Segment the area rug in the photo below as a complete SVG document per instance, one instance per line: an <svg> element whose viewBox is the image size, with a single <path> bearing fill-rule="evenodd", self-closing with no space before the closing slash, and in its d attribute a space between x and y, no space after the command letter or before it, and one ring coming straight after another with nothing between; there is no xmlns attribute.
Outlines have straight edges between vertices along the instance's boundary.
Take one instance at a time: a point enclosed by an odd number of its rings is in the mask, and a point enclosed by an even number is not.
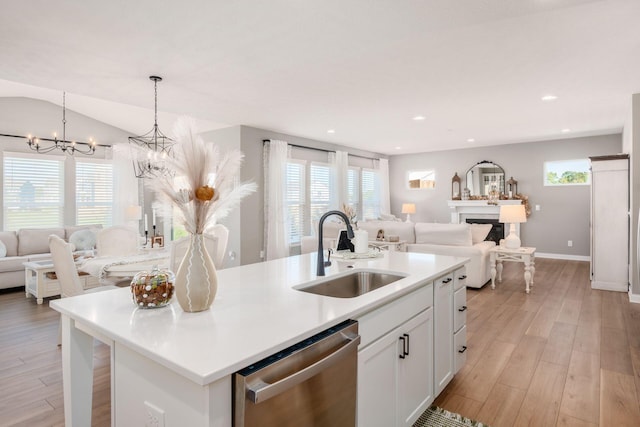
<svg viewBox="0 0 640 427"><path fill-rule="evenodd" d="M450 412L436 406L432 406L426 410L414 424L413 427L459 427L463 426L482 427L489 427L489 426L480 422L468 419L458 414Z"/></svg>

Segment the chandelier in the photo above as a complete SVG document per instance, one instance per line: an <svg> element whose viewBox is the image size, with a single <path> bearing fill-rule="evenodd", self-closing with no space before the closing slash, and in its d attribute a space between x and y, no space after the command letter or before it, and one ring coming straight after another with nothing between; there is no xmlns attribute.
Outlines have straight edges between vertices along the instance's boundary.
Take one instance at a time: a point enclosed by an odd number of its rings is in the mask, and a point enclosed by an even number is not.
<svg viewBox="0 0 640 427"><path fill-rule="evenodd" d="M159 129L157 121L157 83L163 80L157 76L151 76L148 78L154 82L155 99L154 110L154 124L152 129L147 133L141 136L136 136L128 138L132 152L134 172L137 178L152 178L162 176L172 175L174 173L166 165L165 159L171 154L174 141L170 138L164 135Z"/></svg>
<svg viewBox="0 0 640 427"><path fill-rule="evenodd" d="M39 153L48 153L54 150L58 149L67 154L73 155L77 152L86 155L93 155L95 152L96 142L90 139L89 143L84 142L68 141L66 138L66 93L63 91L63 117L62 122L63 126L62 137L61 141L57 137L57 133L54 133L54 138L40 138L30 135L27 136L27 142L30 149Z"/></svg>

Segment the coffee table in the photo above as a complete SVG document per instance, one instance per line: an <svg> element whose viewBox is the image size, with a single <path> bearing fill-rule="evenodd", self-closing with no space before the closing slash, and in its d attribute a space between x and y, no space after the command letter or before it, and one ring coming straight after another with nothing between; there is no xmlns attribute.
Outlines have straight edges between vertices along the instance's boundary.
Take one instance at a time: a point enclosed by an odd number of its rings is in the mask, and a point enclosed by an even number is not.
<svg viewBox="0 0 640 427"><path fill-rule="evenodd" d="M25 270L25 294L28 299L32 295L36 298L37 304L42 304L44 298L60 295L60 285L55 275L55 271L51 260L33 261L23 263ZM84 289L92 288L100 285L98 279L85 274L79 273L80 279Z"/></svg>
<svg viewBox="0 0 640 427"><path fill-rule="evenodd" d="M514 249L507 248L503 246L496 246L489 251L490 255L491 273L491 288L495 290L495 284L496 272L498 277L498 281L501 282L502 280L503 261L522 262L524 265L524 276L526 287L526 293L530 294L530 288L533 284L535 271L535 247L521 247Z"/></svg>

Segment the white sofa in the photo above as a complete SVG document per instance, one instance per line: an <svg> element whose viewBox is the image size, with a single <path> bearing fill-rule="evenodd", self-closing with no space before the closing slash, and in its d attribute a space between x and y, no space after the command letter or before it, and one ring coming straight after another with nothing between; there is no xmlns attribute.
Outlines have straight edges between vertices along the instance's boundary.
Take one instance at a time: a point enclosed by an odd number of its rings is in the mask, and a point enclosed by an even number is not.
<svg viewBox="0 0 640 427"><path fill-rule="evenodd" d="M491 229L491 224L459 224L419 223L376 220L359 222L358 227L368 232L370 241L375 239L379 230L383 230L386 240L391 236L398 236L399 240L407 242L407 251L464 257L468 257L470 261L467 265L467 287L480 288L490 280L490 267L489 250L496 246L495 242L484 240ZM339 229L344 229L344 224L331 221L324 224L323 237L335 239Z"/></svg>
<svg viewBox="0 0 640 427"><path fill-rule="evenodd" d="M17 231L0 231L0 241L6 250L5 256L0 257L0 289L25 286L25 270L23 264L24 262L50 260L51 258L49 247L48 237L53 234L68 241L70 236L78 230L101 228L101 225L88 225L86 226L69 226L54 228L21 229Z"/></svg>

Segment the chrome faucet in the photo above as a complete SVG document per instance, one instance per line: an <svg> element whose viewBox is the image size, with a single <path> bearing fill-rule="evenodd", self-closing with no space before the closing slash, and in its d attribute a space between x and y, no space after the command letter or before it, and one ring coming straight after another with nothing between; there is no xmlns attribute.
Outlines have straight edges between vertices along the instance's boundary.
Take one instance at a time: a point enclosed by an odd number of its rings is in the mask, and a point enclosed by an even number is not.
<svg viewBox="0 0 640 427"><path fill-rule="evenodd" d="M324 259L323 248L323 224L326 218L331 215L337 215L341 217L345 221L347 229L347 236L350 240L354 238L354 233L348 217L343 212L335 210L330 211L322 215L319 221L318 240L317 268L317 276L325 276L325 266L331 265L330 260L325 263Z"/></svg>

